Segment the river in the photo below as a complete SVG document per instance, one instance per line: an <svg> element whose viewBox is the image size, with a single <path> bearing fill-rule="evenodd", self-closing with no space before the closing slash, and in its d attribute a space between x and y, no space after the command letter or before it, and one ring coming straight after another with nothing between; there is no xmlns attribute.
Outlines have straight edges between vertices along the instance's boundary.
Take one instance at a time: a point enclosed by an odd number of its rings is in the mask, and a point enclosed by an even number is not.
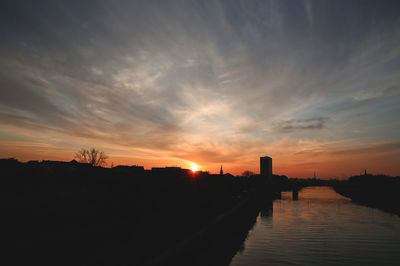
<svg viewBox="0 0 400 266"><path fill-rule="evenodd" d="M351 200L338 194L331 187L309 187L302 189L299 193L299 200L292 200L292 192L282 192L282 199L273 201L273 209L269 212L260 212L253 227L249 232L243 246L232 259L230 266L285 265L400 265L400 216L392 215L377 209L354 204Z"/></svg>

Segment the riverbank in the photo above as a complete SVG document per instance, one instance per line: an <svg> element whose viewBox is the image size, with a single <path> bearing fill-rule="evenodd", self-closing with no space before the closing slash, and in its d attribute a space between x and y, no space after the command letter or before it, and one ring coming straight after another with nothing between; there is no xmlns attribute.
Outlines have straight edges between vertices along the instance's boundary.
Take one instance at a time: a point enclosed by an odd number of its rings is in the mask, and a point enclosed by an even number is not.
<svg viewBox="0 0 400 266"><path fill-rule="evenodd" d="M354 202L368 206L378 208L388 212L400 215L400 177L391 177L379 175L374 176L372 175L363 175L361 176L354 176L345 181L341 181L334 185L333 187L336 192L346 197L351 198Z"/></svg>
<svg viewBox="0 0 400 266"><path fill-rule="evenodd" d="M198 231L187 237L173 247L169 247L166 251L147 262L142 266L163 265L229 265L232 258L239 250L243 249L242 245L248 234L248 232L253 226L260 211L268 208L272 213L272 199L265 197L263 202L258 198L253 197L244 199L232 209L228 210L217 217L213 221L206 225Z"/></svg>
<svg viewBox="0 0 400 266"><path fill-rule="evenodd" d="M145 171L136 167L118 167L110 169L80 165L75 162L20 163L14 160L4 160L0 162L3 174L0 184L4 231L2 239L8 247L5 251L13 260L15 265L38 262L42 265L139 265L147 263L154 257L165 253L167 249L178 245L185 239L200 231L197 237L182 246L193 247L188 249L178 249L179 258L191 257L196 246L205 244L209 246L218 236L214 228L241 228L241 217L248 217L246 211L250 209L250 200L263 188L250 179L238 178L228 175L210 175L206 173L193 173L184 169L170 168L165 170ZM232 234L237 239L231 243L239 243L243 234L228 230L226 235ZM227 220L235 221L232 225L228 225ZM235 215L236 219L224 219ZM196 241L200 239L208 239L208 241ZM167 256L169 260L175 256ZM185 256L181 254L192 254Z"/></svg>

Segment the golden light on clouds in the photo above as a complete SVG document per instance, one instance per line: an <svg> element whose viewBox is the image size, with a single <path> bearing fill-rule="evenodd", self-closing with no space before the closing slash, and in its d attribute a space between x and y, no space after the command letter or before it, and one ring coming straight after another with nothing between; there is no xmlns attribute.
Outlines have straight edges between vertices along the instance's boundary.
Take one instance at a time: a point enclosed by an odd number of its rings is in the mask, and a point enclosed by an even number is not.
<svg viewBox="0 0 400 266"><path fill-rule="evenodd" d="M347 27L337 24L337 16L329 6L319 2L299 1L297 5L315 6L316 12L302 12L303 8L293 9L293 4L283 2L275 6L264 0L254 5L245 5L245 12L238 12L235 2L208 1L201 10L189 0L172 6L165 12L151 4L132 1L121 7L103 2L105 8L96 9L90 4L81 7L65 1L66 8L56 3L47 3L48 8L36 8L27 16L19 4L6 5L12 9L0 24L5 29L0 53L0 158L14 157L20 160L71 160L78 149L93 147L107 152L109 165L141 165L148 169L154 167L177 166L194 170L192 163L202 170L218 173L222 164L226 172L237 175L247 170L259 173L259 156L272 156L275 173L295 177L311 177L315 171L318 177L325 178L356 174L366 168L373 173L400 175L400 166L396 160L400 153L399 122L400 104L399 45L398 8L376 2L369 7L375 19L371 24L371 12L357 12L344 3L338 3L343 25L353 25L355 16L358 27ZM114 18L99 24L98 17ZM86 27L70 27L78 24Z"/></svg>

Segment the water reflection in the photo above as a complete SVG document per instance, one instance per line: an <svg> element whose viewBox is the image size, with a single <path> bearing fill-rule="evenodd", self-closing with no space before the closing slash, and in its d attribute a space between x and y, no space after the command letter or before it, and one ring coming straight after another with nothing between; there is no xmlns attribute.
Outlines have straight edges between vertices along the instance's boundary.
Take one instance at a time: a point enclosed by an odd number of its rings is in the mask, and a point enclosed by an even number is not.
<svg viewBox="0 0 400 266"><path fill-rule="evenodd" d="M398 251L400 244L400 217L385 213L379 210L353 204L350 200L338 194L330 187L310 187L300 191L298 195L298 201L294 201L292 192L282 192L282 200L274 201L272 210L261 211L244 244L244 250L236 254L229 265L358 265L396 265L400 259Z"/></svg>

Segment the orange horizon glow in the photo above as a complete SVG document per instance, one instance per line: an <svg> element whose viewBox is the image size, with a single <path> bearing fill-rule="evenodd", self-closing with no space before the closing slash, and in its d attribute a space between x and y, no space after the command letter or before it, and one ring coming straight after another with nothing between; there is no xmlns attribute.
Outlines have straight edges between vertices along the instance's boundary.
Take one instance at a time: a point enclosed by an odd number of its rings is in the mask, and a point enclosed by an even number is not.
<svg viewBox="0 0 400 266"><path fill-rule="evenodd" d="M155 167L175 167L218 174L222 165L224 173L239 175L246 171L260 173L259 158L266 155L273 159L273 174L304 178L332 178L344 179L364 172L400 176L400 66L399 62L400 46L396 45L400 37L398 13L385 10L395 10L395 5L375 3L367 7L365 12L358 12L359 7L338 2L337 8L304 1L307 8L293 8L292 4L272 5L268 2L239 6L247 12L238 12L235 4L208 4L201 8L188 1L179 5L127 4L122 8L110 3L94 12L91 5L54 6L49 13L41 8L30 8L34 1L27 1L22 5L6 5L11 9L3 24L7 26L0 52L3 65L0 82L0 158L15 158L20 161L39 160L71 161L78 150L92 148L102 151L108 156L106 167L121 165L138 165L148 169ZM344 22L337 24L331 10L340 10ZM114 14L110 21L99 23L98 17L107 17ZM69 38L60 43L59 32L65 32ZM77 30L72 25L89 25ZM374 13L374 24L368 17ZM26 9L32 13L26 18ZM152 18L152 24L145 18Z"/></svg>
<svg viewBox="0 0 400 266"><path fill-rule="evenodd" d="M192 172L196 172L200 169L198 169L198 165L197 165L193 163L191 166L191 170Z"/></svg>
<svg viewBox="0 0 400 266"><path fill-rule="evenodd" d="M162 153L158 154L159 157L153 154L141 157L137 156L133 157L129 152L124 152L114 151L109 148L104 148L100 145L97 145L98 149L104 150L109 157L107 161L106 167L121 165L140 165L147 169L154 167L176 166L186 169L190 169L194 172L198 171L201 164L201 168L212 173L219 173L221 163L223 164L224 172L236 175L240 175L247 170L259 174L259 157L266 155L272 157L273 161L273 174L284 175L291 177L309 178L313 176L315 171L317 177L322 179L333 178L345 179L351 176L361 174L366 168L368 173L375 174L384 174L394 176L400 175L400 167L396 162L396 158L400 157L399 152L386 152L382 153L374 152L359 154L339 153L331 151L319 151L318 155L304 153L302 154L296 151L289 151L285 154L279 154L277 150L285 150L282 146L278 147L274 151L271 149L270 153L258 154L246 154L239 158L232 157L230 162L224 158L224 161L212 161L206 157L202 157L201 154L192 154L192 160L178 159ZM28 144L22 145L5 145L4 142L0 142L0 158L8 158L12 157L22 162L33 160L51 160L72 161L75 152L80 148L76 147L65 148L65 151L57 147L53 147Z"/></svg>
<svg viewBox="0 0 400 266"><path fill-rule="evenodd" d="M358 175L366 169L368 173L400 176L400 166L397 161L400 156L400 150L395 149L397 143L383 142L365 143L361 144L347 141L331 141L303 140L297 141L288 137L283 137L269 143L257 142L248 142L244 150L240 143L211 145L207 146L210 142L206 135L202 139L205 144L200 149L193 143L182 144L170 149L136 148L123 146L99 140L95 141L86 139L70 137L59 134L51 134L45 138L38 133L30 131L25 132L17 128L12 128L12 133L20 139L12 140L0 140L0 158L8 158L12 157L22 162L32 160L52 160L71 161L74 157L75 152L82 148L94 147L105 152L109 156L106 167L121 165L139 165L147 169L154 167L176 166L186 169L192 169L192 164L196 164L198 168L211 173L219 173L221 163L225 173L230 173L234 175L240 175L247 170L259 174L259 156L270 156L273 160L273 174L284 175L289 177L310 178L316 173L317 178L325 179L332 178L344 179L354 175ZM90 143L85 145L81 143Z"/></svg>

